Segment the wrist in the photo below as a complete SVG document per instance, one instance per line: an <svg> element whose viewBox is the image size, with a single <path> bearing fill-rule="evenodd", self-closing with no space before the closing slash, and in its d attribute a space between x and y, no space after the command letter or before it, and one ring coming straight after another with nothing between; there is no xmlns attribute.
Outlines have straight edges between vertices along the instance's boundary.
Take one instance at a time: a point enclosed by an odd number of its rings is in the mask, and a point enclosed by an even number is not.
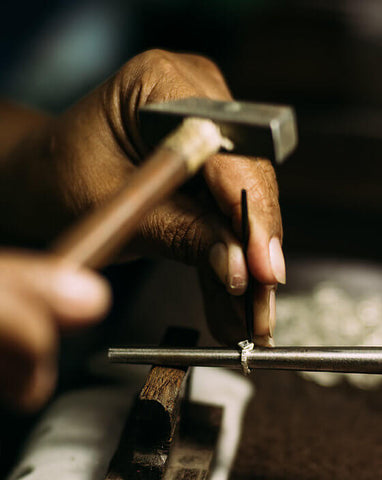
<svg viewBox="0 0 382 480"><path fill-rule="evenodd" d="M29 128L19 129L25 133L19 136L7 153L3 153L0 165L0 199L3 206L0 221L0 231L1 239L4 243L28 246L40 246L51 240L63 227L68 221L68 214L64 206L64 197L57 166L50 153L51 147L52 131L54 131L56 120L48 115L41 114L29 123Z"/></svg>

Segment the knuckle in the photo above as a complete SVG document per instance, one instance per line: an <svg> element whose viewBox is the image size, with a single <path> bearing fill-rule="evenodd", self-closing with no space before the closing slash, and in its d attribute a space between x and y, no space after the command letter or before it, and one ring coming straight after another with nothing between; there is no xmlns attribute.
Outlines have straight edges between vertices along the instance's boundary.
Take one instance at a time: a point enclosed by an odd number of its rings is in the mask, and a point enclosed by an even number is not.
<svg viewBox="0 0 382 480"><path fill-rule="evenodd" d="M247 194L251 204L254 206L255 213L257 212L266 215L274 215L279 213L279 207L278 198L269 188L265 188L263 183L260 181L255 181L247 189ZM241 218L241 202L239 201L233 205L232 210L232 216L235 218Z"/></svg>
<svg viewBox="0 0 382 480"><path fill-rule="evenodd" d="M136 57L148 62L154 62L158 60L159 59L165 58L173 56L174 54L163 49L158 48L155 48L144 51Z"/></svg>
<svg viewBox="0 0 382 480"><path fill-rule="evenodd" d="M30 334L28 339L27 350L29 357L36 359L43 359L49 357L53 352L56 341L55 337L51 328L46 325L40 324L40 328L30 328Z"/></svg>
<svg viewBox="0 0 382 480"><path fill-rule="evenodd" d="M121 90L127 97L132 88L136 88L137 80L140 79L139 83L143 85L152 83L152 77L157 70L166 64L165 52L158 49L152 49L137 55L123 65L119 70L115 76L111 78L109 92L110 90L109 96L115 97L119 100Z"/></svg>
<svg viewBox="0 0 382 480"><path fill-rule="evenodd" d="M191 264L198 263L199 259L204 255L205 248L205 244L203 236L203 232L205 229L205 223L202 217L197 217L190 222L180 223L173 233L171 247L174 257L181 258L184 263Z"/></svg>
<svg viewBox="0 0 382 480"><path fill-rule="evenodd" d="M252 182L247 189L250 197L263 212L271 212L279 210L279 205L278 198L279 194L278 190L278 186L274 169L270 161L266 160L260 159L256 161L256 171Z"/></svg>
<svg viewBox="0 0 382 480"><path fill-rule="evenodd" d="M125 93L126 98L133 96L126 86L130 86L136 93L139 92L136 96L137 101L141 104L150 103L158 101L167 101L171 99L189 96L193 91L184 75L183 70L179 68L179 54L174 53L159 49L153 49L145 52L139 55L125 65L120 72L119 85L122 85L122 89ZM130 81L133 77L135 81Z"/></svg>
<svg viewBox="0 0 382 480"><path fill-rule="evenodd" d="M263 172L263 175L267 184L269 189L272 190L276 197L278 197L279 192L278 188L278 184L276 176L276 173L271 162L268 160L262 159L258 160L259 164L259 168L261 168Z"/></svg>
<svg viewBox="0 0 382 480"><path fill-rule="evenodd" d="M203 260L208 247L211 243L214 233L212 226L214 219L212 214L202 209L194 210L193 205L183 199L177 198L174 203L166 204L159 207L152 212L141 225L140 230L140 239L152 250L163 255L187 264L196 264Z"/></svg>
<svg viewBox="0 0 382 480"><path fill-rule="evenodd" d="M146 51L134 58L142 67L142 71L149 71L154 69L160 72L164 75L172 71L176 54L160 49L153 49Z"/></svg>
<svg viewBox="0 0 382 480"><path fill-rule="evenodd" d="M277 196L274 195L268 188L264 188L262 184L254 184L248 191L250 198L254 201L257 206L262 212L267 213L273 212L278 210L279 206Z"/></svg>
<svg viewBox="0 0 382 480"><path fill-rule="evenodd" d="M208 69L211 73L215 73L221 75L221 72L219 68L215 62L211 59L205 56L201 55L192 55L192 57L197 64L201 67L205 69Z"/></svg>
<svg viewBox="0 0 382 480"><path fill-rule="evenodd" d="M254 216L254 219L261 222L271 233L276 232L281 233L281 215L278 197L278 188L274 170L270 162L261 160L256 166L254 171L252 170L251 180L247 182L246 187L249 204L249 214ZM232 205L231 213L236 230L240 232L241 218L241 202L239 196Z"/></svg>

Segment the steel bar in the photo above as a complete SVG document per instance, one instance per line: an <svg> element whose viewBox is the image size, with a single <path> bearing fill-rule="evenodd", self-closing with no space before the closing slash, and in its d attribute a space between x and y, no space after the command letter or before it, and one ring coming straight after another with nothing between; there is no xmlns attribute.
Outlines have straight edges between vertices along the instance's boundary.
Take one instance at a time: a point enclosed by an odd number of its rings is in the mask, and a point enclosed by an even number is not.
<svg viewBox="0 0 382 480"><path fill-rule="evenodd" d="M248 364L251 369L267 369L358 373L382 374L382 347L342 347L332 346L330 347L287 347L265 348L255 347L253 351L248 353ZM132 347L130 348L110 348L108 354L109 360L114 363L124 363L149 364L171 366L199 366L220 367L241 368L241 354L239 350L224 348L170 348L152 347L138 348Z"/></svg>

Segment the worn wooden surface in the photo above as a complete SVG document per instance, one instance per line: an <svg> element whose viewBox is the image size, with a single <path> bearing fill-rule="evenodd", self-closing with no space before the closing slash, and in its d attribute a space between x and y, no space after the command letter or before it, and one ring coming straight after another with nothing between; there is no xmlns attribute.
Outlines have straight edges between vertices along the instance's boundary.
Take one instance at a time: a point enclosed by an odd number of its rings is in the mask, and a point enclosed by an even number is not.
<svg viewBox="0 0 382 480"><path fill-rule="evenodd" d="M218 436L220 431L223 409L217 406L213 406L197 403L189 403L185 405L180 424L179 432L172 447L167 467L164 475L163 480L204 480L208 478L214 458Z"/></svg>
<svg viewBox="0 0 382 480"><path fill-rule="evenodd" d="M147 452L134 452L133 458L120 455L118 468L112 468L107 477L108 480L125 480L129 478L139 478L143 479L160 478L164 480L206 480L209 476L214 459L216 447L221 425L223 409L217 406L212 406L199 403L185 403L177 432L171 446L170 454L166 456L165 467L160 475L158 475L164 460ZM144 464L142 469L132 473L127 463L132 461L137 465L139 461ZM151 470L147 467L151 465Z"/></svg>
<svg viewBox="0 0 382 480"><path fill-rule="evenodd" d="M188 371L184 368L173 368L154 366L149 374L132 410L121 438L120 444L110 466L106 480L142 479L160 479L165 471L171 444L178 424L180 407L183 399ZM166 346L180 345L186 347L195 346L199 334L194 330L183 328L169 328L161 345Z"/></svg>

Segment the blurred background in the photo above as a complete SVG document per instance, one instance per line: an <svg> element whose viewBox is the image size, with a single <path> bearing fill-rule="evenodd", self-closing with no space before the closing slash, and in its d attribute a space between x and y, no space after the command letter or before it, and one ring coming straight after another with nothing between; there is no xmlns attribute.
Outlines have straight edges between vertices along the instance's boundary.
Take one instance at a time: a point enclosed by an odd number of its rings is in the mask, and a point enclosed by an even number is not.
<svg viewBox="0 0 382 480"><path fill-rule="evenodd" d="M0 90L3 96L58 113L102 81L132 56L148 48L158 47L172 50L197 52L211 57L222 69L235 96L240 99L294 104L298 117L300 140L298 151L278 172L285 229L285 250L289 252L381 259L379 232L382 206L381 171L382 111L382 2L378 0L245 0L124 0L60 0L52 1L2 2L0 59L1 63Z"/></svg>

